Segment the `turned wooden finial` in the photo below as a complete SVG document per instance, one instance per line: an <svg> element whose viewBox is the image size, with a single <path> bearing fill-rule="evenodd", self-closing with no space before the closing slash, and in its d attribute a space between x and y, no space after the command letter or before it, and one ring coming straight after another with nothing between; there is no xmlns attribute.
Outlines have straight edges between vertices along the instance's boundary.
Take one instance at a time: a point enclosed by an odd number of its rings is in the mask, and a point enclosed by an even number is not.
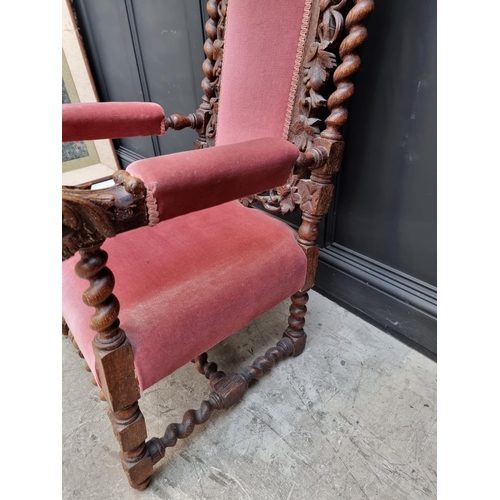
<svg viewBox="0 0 500 500"><path fill-rule="evenodd" d="M174 114L166 118L165 123L167 128L170 128L174 130L181 130L185 128L189 127L196 130L202 127L204 122L204 116L200 113L190 113L189 115L185 116L178 114Z"/></svg>

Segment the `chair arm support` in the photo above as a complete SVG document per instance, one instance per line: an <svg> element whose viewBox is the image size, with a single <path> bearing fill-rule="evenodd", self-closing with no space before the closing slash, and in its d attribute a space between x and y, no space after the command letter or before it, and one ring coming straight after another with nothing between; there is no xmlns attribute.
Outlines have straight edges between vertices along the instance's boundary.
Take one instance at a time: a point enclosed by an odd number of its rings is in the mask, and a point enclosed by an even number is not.
<svg viewBox="0 0 500 500"><path fill-rule="evenodd" d="M267 138L230 145L185 152L138 161L130 165L127 171L118 171L113 176L115 182L113 186L95 191L73 187L62 187L62 256L64 261L79 251L99 246L104 240L122 232L224 203L284 184L300 154L295 145L281 139Z"/></svg>
<svg viewBox="0 0 500 500"><path fill-rule="evenodd" d="M284 184L291 172L300 152L296 146L285 140L274 138L264 138L228 145L184 152L141 160L133 163L128 167L127 172L143 181L148 189L151 202L148 206L151 225L153 217L161 221L234 200Z"/></svg>
<svg viewBox="0 0 500 500"><path fill-rule="evenodd" d="M322 146L317 147L313 147L310 149L303 153L301 151L299 158L296 160L294 168L294 175L301 175L308 169L313 170L322 167L328 159L328 152L326 148Z"/></svg>
<svg viewBox="0 0 500 500"><path fill-rule="evenodd" d="M62 141L67 142L89 140L160 135L164 135L166 128L164 111L158 104L146 102L102 102L98 103L79 103L62 105Z"/></svg>
<svg viewBox="0 0 500 500"><path fill-rule="evenodd" d="M174 114L168 117L165 122L166 128L170 128L174 130L181 130L185 128L189 127L196 130L200 129L203 125L204 121L204 117L201 113L198 112L194 113L190 113L187 117L179 114Z"/></svg>

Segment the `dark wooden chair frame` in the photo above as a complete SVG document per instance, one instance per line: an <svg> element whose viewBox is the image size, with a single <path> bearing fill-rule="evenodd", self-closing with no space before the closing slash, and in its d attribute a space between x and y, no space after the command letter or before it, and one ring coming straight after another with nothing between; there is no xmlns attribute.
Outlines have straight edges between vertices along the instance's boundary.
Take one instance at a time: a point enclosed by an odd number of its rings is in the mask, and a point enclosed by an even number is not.
<svg viewBox="0 0 500 500"><path fill-rule="evenodd" d="M112 272L106 267L107 255L101 248L103 241L121 232L147 225L146 189L142 181L121 170L114 175L114 186L96 191L83 187L63 187L63 260L79 251L81 258L75 268L77 275L91 283L83 296L84 304L96 308L89 325L96 333L93 343L100 386L100 398L109 403L108 414L120 447L123 468L133 489L144 489L150 482L154 466L177 441L190 435L196 425L206 422L214 410L227 409L242 398L252 380L260 378L281 359L302 354L306 343L304 328L308 292L313 285L318 262L319 248L316 243L320 221L329 209L333 192L332 175L338 172L341 165L344 146L341 130L348 117L346 103L355 90L351 79L360 67L360 59L356 52L368 35L363 23L374 6L374 0L355 0L346 17L347 0L320 0L312 3L311 20L303 58L288 139L297 145L301 153L287 182L284 186L240 200L246 206L258 201L271 213L286 213L300 208L302 215L297 242L307 257L307 275L304 287L292 296L288 324L281 340L239 373L224 374L204 353L192 360L197 370L209 380L212 391L197 410L186 410L181 423L170 423L162 437L147 439L146 424L138 403L140 392L135 373L132 348L118 320L119 302L113 294L114 280ZM208 36L204 46L205 53L202 103L197 111L187 116L174 114L166 119L166 126L177 131L190 126L198 132L195 148L213 147L216 133L220 76L223 63L225 20L228 0L208 0L207 5L209 19L205 27ZM68 335L79 353L83 357L72 335L63 318L63 334Z"/></svg>

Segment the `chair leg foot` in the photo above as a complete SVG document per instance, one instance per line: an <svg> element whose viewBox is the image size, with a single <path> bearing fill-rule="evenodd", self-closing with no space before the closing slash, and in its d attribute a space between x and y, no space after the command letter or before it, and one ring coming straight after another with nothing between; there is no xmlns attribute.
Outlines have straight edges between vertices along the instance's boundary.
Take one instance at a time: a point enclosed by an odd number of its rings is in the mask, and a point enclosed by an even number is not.
<svg viewBox="0 0 500 500"><path fill-rule="evenodd" d="M290 334L287 329L282 336L290 339L293 345L293 351L291 355L292 357L296 357L303 353L305 349L307 338L305 331L300 337L295 337Z"/></svg>
<svg viewBox="0 0 500 500"><path fill-rule="evenodd" d="M132 483L129 481L130 486L134 489L141 491L147 488L149 485L151 481L151 475L148 479L141 483L135 484L137 483Z"/></svg>
<svg viewBox="0 0 500 500"><path fill-rule="evenodd" d="M151 480L153 472L153 462L145 441L147 436L145 420L137 402L136 402L128 408L117 412L108 409L108 414L117 440L121 450L120 455L123 468L130 484L135 489L142 490L146 488Z"/></svg>
<svg viewBox="0 0 500 500"><path fill-rule="evenodd" d="M128 462L123 453L121 454L122 464L124 470L130 485L134 489L141 491L145 489L150 483L152 479L153 469L152 459L151 458L144 443L143 442L144 455L142 459L132 464Z"/></svg>
<svg viewBox="0 0 500 500"><path fill-rule="evenodd" d="M146 452L143 458L137 462L132 464L128 463L122 453L122 465L130 485L134 489L141 491L145 489L151 483L153 471L153 466L151 458L147 452L147 450L144 443L143 447Z"/></svg>

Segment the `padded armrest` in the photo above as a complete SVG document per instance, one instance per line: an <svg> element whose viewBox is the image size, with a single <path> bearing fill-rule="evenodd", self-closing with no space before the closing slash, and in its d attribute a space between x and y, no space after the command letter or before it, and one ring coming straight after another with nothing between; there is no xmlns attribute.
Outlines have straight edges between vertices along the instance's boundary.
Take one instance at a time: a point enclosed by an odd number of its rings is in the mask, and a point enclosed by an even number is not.
<svg viewBox="0 0 500 500"><path fill-rule="evenodd" d="M89 140L159 135L163 135L165 131L165 116L162 107L156 103L142 102L104 102L102 103L79 103L62 105L62 141L67 142Z"/></svg>
<svg viewBox="0 0 500 500"><path fill-rule="evenodd" d="M263 138L234 144L184 152L140 160L129 165L127 172L143 180L154 199L148 205L150 216L150 223L168 219L261 192L285 184L300 153L295 145L285 140L274 138Z"/></svg>

